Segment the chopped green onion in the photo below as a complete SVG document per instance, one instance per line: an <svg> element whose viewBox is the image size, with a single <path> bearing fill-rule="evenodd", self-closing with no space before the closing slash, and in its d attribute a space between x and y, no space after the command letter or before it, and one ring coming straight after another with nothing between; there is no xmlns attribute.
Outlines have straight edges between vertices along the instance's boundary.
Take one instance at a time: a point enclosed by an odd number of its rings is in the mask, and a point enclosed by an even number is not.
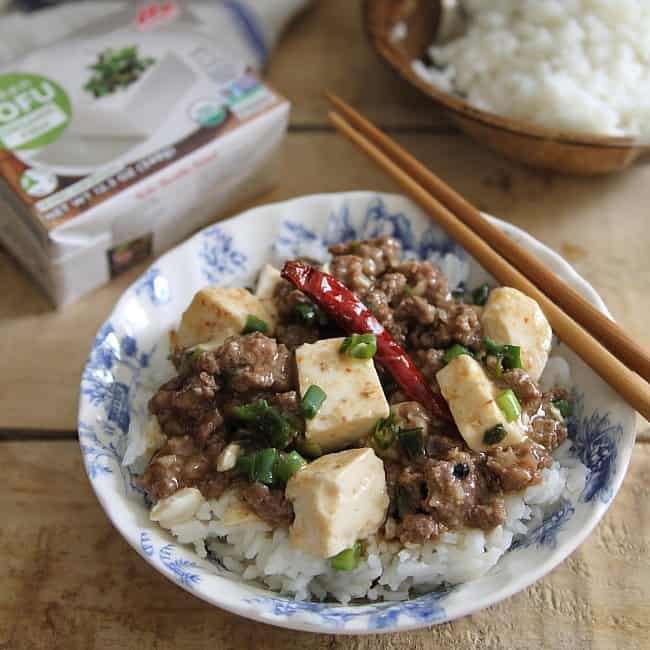
<svg viewBox="0 0 650 650"><path fill-rule="evenodd" d="M190 371L193 367L195 363L198 359L204 352L203 348L197 347L190 350L185 351L182 356L181 359L179 371L182 373L186 373Z"/></svg>
<svg viewBox="0 0 650 650"><path fill-rule="evenodd" d="M565 399L559 399L555 400L552 400L552 404L560 413L564 418L568 417L571 413L571 407L569 401Z"/></svg>
<svg viewBox="0 0 650 650"><path fill-rule="evenodd" d="M369 359L373 357L377 350L376 336L370 332L365 334L354 334L345 338L340 348L340 352L349 356L362 359Z"/></svg>
<svg viewBox="0 0 650 650"><path fill-rule="evenodd" d="M497 356L494 371L497 378L501 377L503 374L504 369L503 368L503 359L501 356Z"/></svg>
<svg viewBox="0 0 650 650"><path fill-rule="evenodd" d="M294 309L296 313L304 323L308 325L312 325L316 320L317 315L315 306L313 304L306 302L299 302L295 305Z"/></svg>
<svg viewBox="0 0 650 650"><path fill-rule="evenodd" d="M234 417L250 424L260 433L270 438L270 442L273 446L281 449L286 447L299 431L299 424L290 413L283 412L275 407L269 405L267 401L262 399L254 403L234 407L231 412Z"/></svg>
<svg viewBox="0 0 650 650"><path fill-rule="evenodd" d="M507 433L504 426L502 424L498 424L490 429L486 431L483 437L483 442L488 445L496 444L502 441L506 437Z"/></svg>
<svg viewBox="0 0 650 650"><path fill-rule="evenodd" d="M464 297L466 291L465 287L461 283L456 289L452 290L451 295L452 293L452 297L458 300L462 300Z"/></svg>
<svg viewBox="0 0 650 650"><path fill-rule="evenodd" d="M410 460L414 460L420 456L424 455L423 427L416 427L414 428L404 429L398 430L398 438L401 447Z"/></svg>
<svg viewBox="0 0 650 650"><path fill-rule="evenodd" d="M498 395L495 399L497 404L505 416L507 421L511 422L517 419L521 413L521 406L517 398L512 389L507 389Z"/></svg>
<svg viewBox="0 0 650 650"><path fill-rule="evenodd" d="M337 571L352 571L358 566L361 554L361 546L359 542L357 542L350 548L346 549L338 554L330 558L329 561L331 568Z"/></svg>
<svg viewBox="0 0 650 650"><path fill-rule="evenodd" d="M272 485L275 481L275 474L274 469L279 457L278 450L274 448L268 448L259 451L254 455L250 472L251 481L258 481L267 485Z"/></svg>
<svg viewBox="0 0 650 650"><path fill-rule="evenodd" d="M289 479L303 467L307 465L307 461L296 451L292 451L279 459L275 468L276 479L285 484L289 481Z"/></svg>
<svg viewBox="0 0 650 650"><path fill-rule="evenodd" d="M447 364L457 357L463 355L468 355L473 356L471 352L465 347L459 344L455 344L447 349L442 358L443 362Z"/></svg>
<svg viewBox="0 0 650 650"><path fill-rule="evenodd" d="M245 455L238 458L234 469L236 474L240 474L245 475L248 479L250 476L253 464L253 455Z"/></svg>
<svg viewBox="0 0 650 650"><path fill-rule="evenodd" d="M313 419L328 396L323 389L316 385L310 385L303 397L301 401L300 408L302 415L307 419Z"/></svg>
<svg viewBox="0 0 650 650"><path fill-rule="evenodd" d="M506 344L502 345L496 343L487 338L483 338L482 342L489 353L497 357L497 359L502 359L503 368L510 369L522 368L521 357L521 350L520 346Z"/></svg>
<svg viewBox="0 0 650 650"><path fill-rule="evenodd" d="M267 332L268 328L268 324L263 320L259 318L252 314L248 314L246 320L245 326L242 334L247 334L255 332L259 332L263 333Z"/></svg>
<svg viewBox="0 0 650 650"><path fill-rule="evenodd" d="M403 519L408 514L413 514L418 509L410 493L404 489L398 486L396 491L395 500L395 513L399 519Z"/></svg>
<svg viewBox="0 0 650 650"><path fill-rule="evenodd" d="M322 326L328 325L328 320L323 311L313 304L309 302L297 302L294 307L295 312L301 321L310 326L316 324Z"/></svg>
<svg viewBox="0 0 650 650"><path fill-rule="evenodd" d="M472 297L474 305L484 306L488 299L490 289L486 282L475 289L472 293Z"/></svg>
<svg viewBox="0 0 650 650"><path fill-rule="evenodd" d="M323 450L319 444L310 440L304 439L296 444L303 455L309 458L317 458L323 455Z"/></svg>
<svg viewBox="0 0 650 650"><path fill-rule="evenodd" d="M377 421L374 432L374 438L378 446L382 449L386 449L392 445L397 435L397 427L395 424L395 418L393 412L386 418L381 418Z"/></svg>

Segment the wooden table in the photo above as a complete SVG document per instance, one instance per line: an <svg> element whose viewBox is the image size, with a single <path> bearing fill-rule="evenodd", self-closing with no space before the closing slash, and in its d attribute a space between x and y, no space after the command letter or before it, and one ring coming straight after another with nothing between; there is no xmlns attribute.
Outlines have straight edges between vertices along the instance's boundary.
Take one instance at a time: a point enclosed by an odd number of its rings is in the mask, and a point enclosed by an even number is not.
<svg viewBox="0 0 650 650"><path fill-rule="evenodd" d="M141 560L112 528L96 500L83 471L75 431L79 375L94 333L122 291L144 268L138 268L61 312L55 312L9 256L0 250L0 359L0 461L4 472L0 500L0 649L182 648L352 648L650 648L650 438L643 423L627 479L611 510L586 543L548 577L507 601L466 619L419 632L398 635L352 638L295 633L253 623L211 607L173 585ZM278 200L309 193L357 189L394 190L393 184L328 127L320 91L327 86L359 107L476 204L519 225L563 255L598 289L613 313L631 335L650 347L649 307L650 267L648 224L650 197L650 166L641 164L620 176L595 179L564 178L523 169L488 153L457 133L429 102L396 78L376 60L363 38L357 3L328 0L301 17L285 36L270 65L269 78L293 103L292 123L283 153L282 180L273 193L259 201Z"/></svg>

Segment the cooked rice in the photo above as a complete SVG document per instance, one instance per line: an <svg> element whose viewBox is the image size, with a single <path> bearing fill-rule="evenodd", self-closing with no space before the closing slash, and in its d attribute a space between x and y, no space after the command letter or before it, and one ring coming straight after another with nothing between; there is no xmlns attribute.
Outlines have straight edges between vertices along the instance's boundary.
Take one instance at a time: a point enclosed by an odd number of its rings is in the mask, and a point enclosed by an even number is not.
<svg viewBox="0 0 650 650"><path fill-rule="evenodd" d="M645 0L464 0L463 6L468 16L468 27L463 35L442 46L433 45L428 52L434 64L430 67L419 61L413 61L414 71L425 80L449 92L456 92L474 106L499 115L534 122L543 126L604 135L650 135L650 96L647 91L650 81L650 4Z"/></svg>

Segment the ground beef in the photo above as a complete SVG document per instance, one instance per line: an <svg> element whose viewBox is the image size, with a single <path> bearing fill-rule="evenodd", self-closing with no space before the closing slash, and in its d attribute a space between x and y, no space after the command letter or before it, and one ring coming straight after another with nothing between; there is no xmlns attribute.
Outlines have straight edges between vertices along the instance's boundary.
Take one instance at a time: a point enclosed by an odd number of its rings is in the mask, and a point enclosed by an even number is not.
<svg viewBox="0 0 650 650"><path fill-rule="evenodd" d="M431 417L420 403L413 401L405 401L393 408L391 412L394 414L396 423L400 428L404 429L421 428L424 439L428 437L431 425Z"/></svg>
<svg viewBox="0 0 650 650"><path fill-rule="evenodd" d="M443 432L438 431L429 436L426 442L426 451L428 456L437 459L447 459L452 451L456 449L461 449L465 448L465 443L459 433L453 431Z"/></svg>
<svg viewBox="0 0 650 650"><path fill-rule="evenodd" d="M506 517L505 505L499 489L495 490L486 471L484 456L454 447L447 450L447 460L423 458L397 471L394 464L387 474L387 482L393 506L391 511L397 522L397 534L402 542L423 543L433 538L444 530L461 528L467 526L490 530L504 522Z"/></svg>
<svg viewBox="0 0 650 650"><path fill-rule="evenodd" d="M442 273L438 267L427 261L420 261L410 260L401 264L397 267L397 271L405 276L412 295L425 298L428 303L435 306L446 306L449 301L449 295L447 278Z"/></svg>
<svg viewBox="0 0 650 650"><path fill-rule="evenodd" d="M521 404L522 408L530 415L534 414L538 411L541 404L542 393L524 369L512 369L504 372L499 379L500 383L512 389ZM488 361L493 358L495 357L488 357Z"/></svg>
<svg viewBox="0 0 650 650"><path fill-rule="evenodd" d="M296 390L282 393L278 393L269 397L268 402L284 411L290 412L297 415L300 413L300 398Z"/></svg>
<svg viewBox="0 0 650 650"><path fill-rule="evenodd" d="M415 350L423 349L428 350L434 348L447 348L456 342L477 351L481 345L482 333L478 314L473 306L460 303L449 302L445 307L436 308L436 317L433 324L417 325L412 329L407 339L411 348Z"/></svg>
<svg viewBox="0 0 650 650"><path fill-rule="evenodd" d="M374 277L382 274L398 265L401 259L401 246L398 240L388 236L362 241L349 241L330 247L330 251L335 259L340 256L347 255L357 256L363 260L363 268L367 276Z"/></svg>
<svg viewBox="0 0 650 650"><path fill-rule="evenodd" d="M507 513L504 500L499 497L493 497L486 503L471 505L466 512L465 521L466 525L470 527L478 528L482 530L490 530L504 523L507 517Z"/></svg>
<svg viewBox="0 0 650 650"><path fill-rule="evenodd" d="M207 482L218 457L226 443L221 435L212 436L202 445L189 435L169 438L165 445L155 454L141 478L141 483L154 500L165 498L171 495L179 489L187 487L198 487L206 497L213 498L208 488Z"/></svg>
<svg viewBox="0 0 650 650"><path fill-rule="evenodd" d="M400 344L404 344L408 328L407 323L396 320L394 308L390 304L388 297L384 292L378 289L372 288L365 293L363 299L364 303L396 340Z"/></svg>
<svg viewBox="0 0 650 650"><path fill-rule="evenodd" d="M397 534L402 543L421 544L436 538L441 531L440 525L432 516L424 514L408 514L403 518L398 527Z"/></svg>
<svg viewBox="0 0 650 650"><path fill-rule="evenodd" d="M562 444L566 440L568 433L566 424L560 414L556 411L551 402L555 400L568 398L568 394L565 390L559 389L555 389L543 394L540 401L540 414L532 419L532 427L529 436L533 441L552 451Z"/></svg>
<svg viewBox="0 0 650 650"><path fill-rule="evenodd" d="M413 355L413 359L416 364L428 382L430 386L437 388L437 383L436 374L444 365L443 359L444 351L431 348L431 349L416 350Z"/></svg>
<svg viewBox="0 0 650 650"><path fill-rule="evenodd" d="M289 350L293 351L298 347L305 343L315 343L320 337L319 329L315 326L311 326L296 322L285 323L278 324L276 331L276 340L286 346Z"/></svg>
<svg viewBox="0 0 650 650"><path fill-rule="evenodd" d="M375 284L375 288L383 293L387 301L392 307L396 307L399 303L407 294L406 289L408 284L407 279L403 274L395 272L389 272L380 277Z"/></svg>
<svg viewBox="0 0 650 650"><path fill-rule="evenodd" d="M149 409L152 414L157 416L162 431L169 437L188 435L192 436L197 444L201 447L212 434L217 432L223 426L223 417L215 401L219 389L213 377L200 370L199 374L180 376L165 383L151 399L149 403Z"/></svg>
<svg viewBox="0 0 650 650"><path fill-rule="evenodd" d="M241 490L241 495L243 499L259 517L274 527L287 527L292 523L294 515L291 503L286 499L282 490L272 490L267 486L258 482L244 486Z"/></svg>
<svg viewBox="0 0 650 650"><path fill-rule="evenodd" d="M274 289L274 303L281 320L292 320L295 316L295 308L298 303L303 302L309 302L309 299L300 291L296 289L287 281L281 280Z"/></svg>
<svg viewBox="0 0 650 650"><path fill-rule="evenodd" d="M217 350L213 354L217 363L218 371L227 381L228 387L239 394L254 390L271 390L283 392L289 390L294 382L293 358L286 346L258 332L251 334L231 337Z"/></svg>
<svg viewBox="0 0 650 650"><path fill-rule="evenodd" d="M341 255L333 258L330 264L330 274L344 284L358 295L362 299L372 283L372 276L366 273L367 265L367 261L355 255Z"/></svg>
<svg viewBox="0 0 650 650"><path fill-rule="evenodd" d="M552 464L552 458L549 451L537 443L528 440L518 445L506 448L498 447L488 450L486 467L488 471L503 491L509 492L522 490L530 485L541 482L541 471Z"/></svg>
<svg viewBox="0 0 650 650"><path fill-rule="evenodd" d="M403 299L400 303L395 312L395 319L409 322L424 326L432 325L436 320L436 315L437 309L428 303L424 298L417 296L410 296Z"/></svg>

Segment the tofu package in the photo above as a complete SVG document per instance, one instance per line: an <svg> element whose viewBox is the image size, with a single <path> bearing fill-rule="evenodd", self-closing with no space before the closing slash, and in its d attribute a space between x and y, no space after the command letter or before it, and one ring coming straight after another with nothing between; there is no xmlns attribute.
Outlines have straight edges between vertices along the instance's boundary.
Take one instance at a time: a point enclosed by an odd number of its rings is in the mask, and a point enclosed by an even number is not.
<svg viewBox="0 0 650 650"><path fill-rule="evenodd" d="M68 6L60 17L76 27L59 39L3 65L0 69L0 241L33 276L57 306L67 303L104 283L149 256L159 254L195 230L273 186L278 150L287 128L290 103L261 81L257 73L284 22L308 2L295 0L266 4L250 2L164 2L139 5L118 2L88 3L74 15ZM59 30L57 9L48 10L54 33Z"/></svg>

